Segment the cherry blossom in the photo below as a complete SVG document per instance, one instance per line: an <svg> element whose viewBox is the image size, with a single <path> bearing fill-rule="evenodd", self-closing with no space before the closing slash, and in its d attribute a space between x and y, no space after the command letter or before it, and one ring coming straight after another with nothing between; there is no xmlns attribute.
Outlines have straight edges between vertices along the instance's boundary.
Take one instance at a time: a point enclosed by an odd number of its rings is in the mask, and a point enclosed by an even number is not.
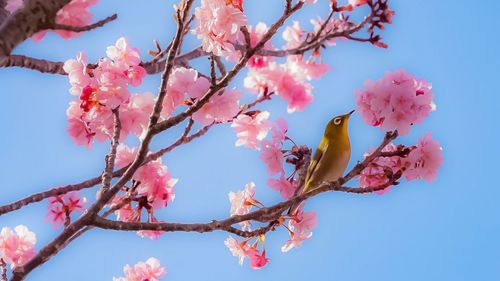
<svg viewBox="0 0 500 281"><path fill-rule="evenodd" d="M128 86L136 86L140 85L145 74L145 70L139 65L140 61L139 51L129 45L127 39L122 37L118 39L115 45L108 47L107 52L108 58L101 59L95 68L89 69L87 65L85 54L79 53L76 59L71 59L65 62L63 69L67 72L71 86L70 93L79 96L79 101L70 101L70 106L67 112L69 126L67 131L77 144L91 145L93 140L103 141L112 137L113 131L113 109L120 107L120 120L122 124L122 129L120 133L120 140L125 139L130 132L140 136L147 125L153 108L154 98L151 93L137 94L132 95L128 90Z"/></svg>
<svg viewBox="0 0 500 281"><path fill-rule="evenodd" d="M241 95L239 91L230 89L226 89L216 94L199 110L193 114L193 120L198 122L205 126L210 124L214 122L224 122L233 119L240 110L239 105L239 100ZM195 95L191 96L195 98Z"/></svg>
<svg viewBox="0 0 500 281"><path fill-rule="evenodd" d="M292 26L290 26L286 27L282 35L283 39L288 43L285 46L286 49L291 49L296 48L300 46L302 42L302 37L304 33L302 30L298 21L294 21Z"/></svg>
<svg viewBox="0 0 500 281"><path fill-rule="evenodd" d="M215 55L223 55L223 50L235 50L231 43L237 40L240 33L240 27L247 25L247 18L239 8L224 0L201 0L201 6L195 9L195 17L197 21L197 25L193 32L202 42L202 46L205 51L211 52Z"/></svg>
<svg viewBox="0 0 500 281"><path fill-rule="evenodd" d="M272 142L264 141L262 143L262 151L260 155L260 159L264 162L270 175L280 174L284 174L283 165L284 158L281 146L278 142L278 144Z"/></svg>
<svg viewBox="0 0 500 281"><path fill-rule="evenodd" d="M248 247L250 248L245 253L249 259L251 268L254 269L259 269L263 267L267 264L269 260L266 256L266 251L264 250L260 253L256 248L252 247Z"/></svg>
<svg viewBox="0 0 500 281"><path fill-rule="evenodd" d="M157 281L161 279L167 272L165 268L161 266L160 261L154 257L150 257L146 262L139 262L133 266L127 264L123 269L125 277L114 277L112 281Z"/></svg>
<svg viewBox="0 0 500 281"><path fill-rule="evenodd" d="M73 0L66 5L60 10L56 14L55 22L59 24L71 26L84 26L90 24L92 20L92 15L89 9L90 6L97 4L98 0ZM64 30L55 30L55 32L65 39L67 39L78 36L81 33ZM47 31L42 31L33 35L32 38L36 41L40 41L45 35Z"/></svg>
<svg viewBox="0 0 500 281"><path fill-rule="evenodd" d="M281 248L282 252L287 252L293 248L296 248L301 246L304 240L309 239L312 235L312 230L317 224L316 213L312 211L304 212L303 209L303 203L297 210L289 221L288 224L288 228L290 231L290 238Z"/></svg>
<svg viewBox="0 0 500 281"><path fill-rule="evenodd" d="M237 257L240 265L242 265L245 258L248 258L250 262L250 267L253 269L259 269L266 265L269 260L266 256L266 251L262 249L262 253L257 250L257 243L251 246L247 244L248 240L241 242L237 240L230 236L224 242L225 246L229 249L233 256ZM259 241L264 241L259 238L258 242Z"/></svg>
<svg viewBox="0 0 500 281"><path fill-rule="evenodd" d="M260 21L257 25L248 27L248 31L250 36L250 43L253 48L259 42L260 42L264 35L268 32L268 28L266 24ZM271 56L265 56L253 55L246 64L250 67L257 68L266 67L270 62L275 60L275 58ZM269 40L264 44L263 49L272 50L272 42ZM239 43L244 43L243 41Z"/></svg>
<svg viewBox="0 0 500 281"><path fill-rule="evenodd" d="M242 265L246 256L245 252L248 247L248 246L245 242L241 242L241 243L232 237L230 235L224 242L224 243L228 248L231 252L233 256L237 257L240 265Z"/></svg>
<svg viewBox="0 0 500 281"><path fill-rule="evenodd" d="M438 142L432 139L431 133L427 133L422 139L420 139L415 149L412 150L406 159L407 168L403 175L408 180L419 179L423 179L428 182L435 180L437 176L437 171L443 162L442 149Z"/></svg>
<svg viewBox="0 0 500 281"><path fill-rule="evenodd" d="M270 113L266 111L260 112L252 112L252 114L240 114L237 118L233 120L231 127L234 129L237 134L238 139L235 144L237 146L241 146L243 145L249 148L258 149L261 142L267 135L272 126L270 122L266 120L269 118Z"/></svg>
<svg viewBox="0 0 500 281"><path fill-rule="evenodd" d="M72 212L83 212L86 201L87 201L85 197L82 197L78 191L73 191L63 195L59 195L54 197L49 198L48 212L46 216L47 220L57 227L62 226L65 222L70 216Z"/></svg>
<svg viewBox="0 0 500 281"><path fill-rule="evenodd" d="M360 174L359 179L361 188L374 187L382 185L387 183L389 179L387 177L386 169L392 173L395 173L399 170L404 170L404 163L402 158L398 156L392 156L390 157L379 157L370 163ZM382 152L392 152L397 150L397 146L391 143L382 149ZM390 190L390 186L380 191L376 191L377 194L383 194ZM370 151L364 155L366 157L374 151Z"/></svg>
<svg viewBox="0 0 500 281"><path fill-rule="evenodd" d="M24 225L19 225L14 228L14 230L8 227L3 227L0 233L0 256L6 263L10 264L12 269L18 266L21 266L31 259L35 254L36 235L32 232Z"/></svg>
<svg viewBox="0 0 500 281"><path fill-rule="evenodd" d="M295 191L295 189L291 182L288 180L282 175L280 178L276 179L269 179L268 182L268 186L273 189L279 192L283 198L287 200L291 198Z"/></svg>
<svg viewBox="0 0 500 281"><path fill-rule="evenodd" d="M244 81L244 86L248 89L255 92L262 93L268 91L274 92L288 103L288 112L290 113L303 110L312 100L312 85L307 82L313 79L318 79L327 72L327 65L317 62L312 59L305 61L302 56L293 56L288 58L284 64L278 64L275 62L270 62L267 67L259 68L251 68L247 76Z"/></svg>
<svg viewBox="0 0 500 281"><path fill-rule="evenodd" d="M409 132L411 125L417 124L423 121L435 107L430 84L422 80L417 80L405 71L399 71L387 73L380 81L367 81L365 85L366 89L356 93L356 101L358 110L367 124L374 126L379 126L386 131L397 129L401 135L405 135Z"/></svg>
<svg viewBox="0 0 500 281"><path fill-rule="evenodd" d="M249 213L252 207L259 202L254 199L255 191L255 183L251 182L246 184L244 189L237 192L231 192L227 195L231 204L230 213L231 216L239 215L243 215ZM250 221L245 221L240 223L240 224L244 230L250 229Z"/></svg>

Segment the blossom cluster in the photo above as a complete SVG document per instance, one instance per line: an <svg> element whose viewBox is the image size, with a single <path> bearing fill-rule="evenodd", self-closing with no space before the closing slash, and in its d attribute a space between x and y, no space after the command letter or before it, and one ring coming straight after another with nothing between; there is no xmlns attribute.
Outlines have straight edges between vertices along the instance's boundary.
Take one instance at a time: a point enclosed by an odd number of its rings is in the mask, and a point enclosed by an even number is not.
<svg viewBox="0 0 500 281"><path fill-rule="evenodd" d="M442 149L438 142L432 139L431 133L427 133L414 147L410 147L411 150L408 155L404 157L397 155L386 157L379 157L370 163L370 165L363 170L360 175L360 186L363 188L380 186L385 185L389 182L389 175L402 170L402 176L407 180L423 179L430 182L436 179L437 175L437 171L443 162ZM399 150L408 149L403 146L397 146L393 144L388 144L381 152L395 152ZM382 194L390 190L390 185L388 187L376 193ZM370 153L365 154L365 156L369 155Z"/></svg>
<svg viewBox="0 0 500 281"><path fill-rule="evenodd" d="M202 46L205 51L210 52L217 56L223 55L228 56L236 52L233 43L242 35L239 29L247 24L247 19L243 12L242 1L212 0L202 0L201 5L195 9L195 17L197 25L193 32L202 42Z"/></svg>
<svg viewBox="0 0 500 281"><path fill-rule="evenodd" d="M11 268L14 268L18 266L21 266L31 259L35 254L36 235L32 232L24 225L19 225L12 229L8 227L3 227L0 233L0 258L10 265Z"/></svg>
<svg viewBox="0 0 500 281"><path fill-rule="evenodd" d="M136 222L141 220L142 216L142 210L145 209L147 213L147 221L151 223L155 223L159 222L154 215L155 210L166 207L175 197L174 186L178 180L171 177L167 167L162 162L160 158L149 162L140 167L134 174L132 178L133 185L127 191L126 195L117 195L113 200L110 207L116 206L125 200L125 204L115 211L118 220L126 222ZM116 167L124 167L128 165L135 159L138 149L129 147L124 144L120 144L117 148ZM137 233L142 237L146 237L152 239L157 239L162 232L158 231L144 230Z"/></svg>
<svg viewBox="0 0 500 281"><path fill-rule="evenodd" d="M431 90L431 85L423 80L418 80L405 71L401 70L387 73L380 81L367 81L364 90L358 91L356 94L357 109L367 124L374 126L378 126L382 129L388 131L395 129L402 135L408 134L410 127L423 121L435 107Z"/></svg>
<svg viewBox="0 0 500 281"><path fill-rule="evenodd" d="M154 257L152 257L145 261L147 262L139 262L133 266L127 264L123 269L124 277L113 277L113 281L159 281L167 272L165 268L161 266L160 261Z"/></svg>
<svg viewBox="0 0 500 281"><path fill-rule="evenodd" d="M194 69L190 69L182 67L177 67L172 72L167 84L167 94L163 102L163 109L161 113L162 117L167 118L171 116L177 106L188 105L202 98L208 92L210 85L209 80L201 75ZM239 111L239 100L241 95L239 91L232 89L223 89L212 96L208 102L204 104L201 108L192 115L193 120L205 126L217 122L224 122L233 119Z"/></svg>
<svg viewBox="0 0 500 281"><path fill-rule="evenodd" d="M250 69L244 81L244 86L251 91L261 93L274 92L288 103L288 112L293 112L303 110L312 100L312 86L308 81L314 79L318 79L325 74L328 69L327 65L317 61L313 56L305 60L304 55L292 55L288 56L285 62L280 64L273 57L264 57L256 55L250 59L248 65ZM305 38L306 34L300 27L299 22L294 22L294 24L286 28L283 33L283 37L286 42L285 49L291 49L299 46ZM255 28L249 28L251 43L256 44L268 30L267 26L262 23L258 23ZM273 49L271 43L267 42L263 49Z"/></svg>
<svg viewBox="0 0 500 281"><path fill-rule="evenodd" d="M146 71L140 65L140 55L138 50L130 46L126 38L121 37L117 40L115 45L108 47L106 51L108 58L102 58L94 69L87 65L85 54L81 53L75 59L71 59L65 62L64 69L68 75L71 86L70 93L80 98L71 102L67 112L69 127L68 132L77 144L83 144L90 145L95 137L100 142L112 137L114 120L113 109L120 109L121 135L122 140L131 132L139 136L147 125L148 117L152 110L154 103L154 97L149 93L131 95L127 86L139 86Z"/></svg>
<svg viewBox="0 0 500 281"><path fill-rule="evenodd" d="M60 195L49 198L48 212L45 218L55 226L58 227L62 226L65 222L69 222L70 216L74 211L81 212L85 209L84 208L86 202L86 198L81 196L78 191L74 191L61 195Z"/></svg>
<svg viewBox="0 0 500 281"><path fill-rule="evenodd" d="M250 267L253 269L259 269L266 265L269 260L266 256L266 252L264 248L261 252L257 248L257 242L264 239L260 238L256 242L249 246L249 240L247 240L240 242L234 238L230 236L224 242L225 246L231 251L232 255L238 258L240 266L242 265L245 258L248 258L250 262Z"/></svg>

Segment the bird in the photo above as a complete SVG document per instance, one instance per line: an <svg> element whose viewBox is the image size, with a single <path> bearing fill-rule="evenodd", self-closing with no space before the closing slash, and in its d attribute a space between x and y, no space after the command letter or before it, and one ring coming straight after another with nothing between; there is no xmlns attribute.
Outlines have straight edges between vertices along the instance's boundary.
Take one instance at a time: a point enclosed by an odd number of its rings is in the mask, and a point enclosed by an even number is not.
<svg viewBox="0 0 500 281"><path fill-rule="evenodd" d="M342 115L336 116L329 121L325 129L324 134L312 158L308 167L304 183L296 195L303 194L311 191L315 189L325 181L334 181L342 176L349 162L351 153L350 142L347 128L349 119L355 109L350 112ZM297 211L298 203L290 208L288 214L292 215Z"/></svg>

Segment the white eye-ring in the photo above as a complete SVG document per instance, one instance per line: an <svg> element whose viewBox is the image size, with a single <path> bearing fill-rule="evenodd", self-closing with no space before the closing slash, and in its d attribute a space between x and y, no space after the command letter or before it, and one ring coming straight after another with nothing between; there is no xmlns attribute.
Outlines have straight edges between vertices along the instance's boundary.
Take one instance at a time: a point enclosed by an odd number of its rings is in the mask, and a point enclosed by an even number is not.
<svg viewBox="0 0 500 281"><path fill-rule="evenodd" d="M342 120L340 117L338 117L334 119L333 122L335 125L340 125Z"/></svg>

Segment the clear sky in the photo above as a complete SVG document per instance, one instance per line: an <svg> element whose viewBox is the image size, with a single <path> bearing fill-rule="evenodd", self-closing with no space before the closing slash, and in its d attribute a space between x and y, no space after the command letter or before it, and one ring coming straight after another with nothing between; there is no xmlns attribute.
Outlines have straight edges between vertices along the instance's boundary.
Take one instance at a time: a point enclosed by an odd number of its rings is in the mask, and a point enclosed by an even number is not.
<svg viewBox="0 0 500 281"><path fill-rule="evenodd" d="M266 242L270 264L258 271L250 269L246 262L242 268L222 243L228 234L169 233L154 241L140 238L135 233L95 230L78 239L42 267L34 271L27 280L106 280L122 275L122 267L153 256L159 258L168 271L167 280L305 280L336 280L343 281L500 280L500 247L498 241L500 230L498 199L500 191L494 181L499 155L498 151L500 96L497 84L500 64L498 53L499 3L495 1L391 1L396 14L394 22L382 35L391 48L384 50L365 44L345 42L324 52L324 59L332 68L323 79L314 83L314 101L305 112L286 114L286 105L278 99L260 108L272 111L271 120L282 116L289 121L289 135L298 143L316 147L326 121L334 115L347 112L354 107L354 92L368 79L379 79L387 70L406 69L420 78L432 82L437 108L424 123L415 127L409 135L397 141L411 145L428 131L442 144L445 161L435 182L430 185L422 181L405 182L384 196L372 195L363 196L337 193L324 194L309 201L306 208L317 211L319 223L312 238L301 247L283 255L279 249L288 236L283 229L268 235ZM91 150L73 144L66 132L65 110L70 99L68 77L12 68L0 70L0 144L2 189L0 204L8 203L31 193L60 185L77 182L100 174L108 144L98 144ZM198 222L227 217L229 211L228 192L238 190L251 180L257 184L257 198L266 204L276 203L280 197L266 186L267 174L255 151L234 147L235 136L229 126L212 129L203 139L172 152L163 158L173 176L180 179L176 186L176 200L158 216L167 221ZM105 48L121 36L127 36L147 59L146 49L153 49L152 39L165 43L175 29L171 22L172 1L127 1L109 0L101 3L93 9L97 20L117 11L119 20L68 42L50 34L41 43L27 42L16 48L15 53L57 60L72 59L80 49L86 51L91 62L105 55ZM44 221L47 203L43 202L0 217L0 226L26 225L38 235L37 250L60 232ZM377 145L383 134L379 129L366 126L357 114L351 121L350 133L353 149L350 167L370 148ZM269 24L278 15L282 1L244 1L252 25L261 20ZM318 6L299 15L303 27L311 28L307 19L314 15L325 15L328 9ZM151 76L137 91L158 91L159 76ZM179 133L178 129L167 133L154 143L153 148L163 147ZM96 188L84 193L93 199ZM241 77L232 85L241 88Z"/></svg>

